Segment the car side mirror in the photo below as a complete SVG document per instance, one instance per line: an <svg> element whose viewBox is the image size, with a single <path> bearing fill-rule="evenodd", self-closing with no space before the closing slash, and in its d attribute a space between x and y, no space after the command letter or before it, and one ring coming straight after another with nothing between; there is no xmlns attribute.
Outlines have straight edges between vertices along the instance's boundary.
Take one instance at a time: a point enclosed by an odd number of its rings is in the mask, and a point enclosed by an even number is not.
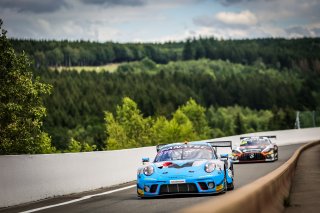
<svg viewBox="0 0 320 213"><path fill-rule="evenodd" d="M220 158L222 159L226 159L227 161L228 157L228 154L220 154Z"/></svg>
<svg viewBox="0 0 320 213"><path fill-rule="evenodd" d="M143 157L142 159L142 163L143 165L149 162L151 160L147 157Z"/></svg>

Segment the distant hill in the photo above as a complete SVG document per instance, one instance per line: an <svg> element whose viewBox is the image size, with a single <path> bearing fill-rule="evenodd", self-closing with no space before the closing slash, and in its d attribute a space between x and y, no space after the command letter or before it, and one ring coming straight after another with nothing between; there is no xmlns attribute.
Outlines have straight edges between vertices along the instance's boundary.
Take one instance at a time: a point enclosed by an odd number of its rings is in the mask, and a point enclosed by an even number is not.
<svg viewBox="0 0 320 213"><path fill-rule="evenodd" d="M107 42L103 43L84 41L65 41L43 40L39 41L33 40L24 40L10 39L14 47L18 52L25 51L30 57L34 59L36 66L98 66L113 63L136 61L142 60L144 58L149 58L157 63L167 63L171 61L198 59L202 58L226 60L237 63L252 65L261 63L269 67L280 69L289 69L296 68L303 71L320 73L320 38L304 38L294 39L272 38L233 40L220 40L213 38L201 38L197 39L190 39L183 42L151 43L121 43Z"/></svg>

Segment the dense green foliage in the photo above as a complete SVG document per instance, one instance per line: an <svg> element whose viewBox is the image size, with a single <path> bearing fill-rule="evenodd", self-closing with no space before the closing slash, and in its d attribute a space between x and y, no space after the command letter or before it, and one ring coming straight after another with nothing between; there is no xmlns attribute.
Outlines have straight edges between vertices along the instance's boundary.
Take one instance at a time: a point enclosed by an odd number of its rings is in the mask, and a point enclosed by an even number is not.
<svg viewBox="0 0 320 213"><path fill-rule="evenodd" d="M41 65L50 66L69 66L100 65L114 62L133 61L138 61L146 57L150 58L158 63L165 63L177 60L181 54L183 47L183 43L173 43L169 42L164 44L140 43L129 43L125 44L109 42L101 43L97 42L81 41L48 41L44 40L40 41L32 40L22 40L12 39L11 41L15 49L20 52L24 51L34 59L37 67Z"/></svg>
<svg viewBox="0 0 320 213"><path fill-rule="evenodd" d="M214 38L209 38L207 39L199 39L187 40L183 52L183 59L185 60L205 58L212 59L228 60L235 63L254 65L266 65L278 69L288 69L297 68L304 72L320 72L320 38L310 38L288 39L279 38L275 39L270 38L258 39L230 40L217 40Z"/></svg>
<svg viewBox="0 0 320 213"><path fill-rule="evenodd" d="M155 43L122 43L107 42L103 43L84 41L58 41L10 40L18 53L23 51L34 60L34 73L53 86L52 95L43 98L48 114L44 121L44 129L52 138L53 145L60 151L73 152L137 147L186 140L194 140L238 134L250 132L293 128L295 123L295 112L299 110L308 112L301 114L301 123L308 126L319 125L320 120L311 112L320 108L320 38L281 39L219 40L212 38L200 38L179 42ZM104 65L110 63L121 63L115 72L88 72L52 70L48 66L54 67L63 66Z"/></svg>
<svg viewBox="0 0 320 213"><path fill-rule="evenodd" d="M150 116L154 119L159 116L159 123L168 122L167 126L176 125L172 119L175 115L176 110L192 98L200 105L204 107L206 119L202 119L196 114L189 118L193 123L198 138L205 138L200 135L221 136L256 131L293 128L295 120L295 110L316 110L320 105L320 76L313 72L308 73L292 70L284 70L280 72L275 69L259 65L249 66L222 61L198 60L172 62L162 65L156 64L147 58L139 62L130 62L119 66L117 71L113 73L103 72L99 73L95 72L57 71L49 71L45 69L39 69L38 73L44 81L52 84L54 88L50 97L44 99L49 113L44 122L45 129L52 136L54 145L61 150L68 150L69 143L71 138L91 146L96 144L98 151L105 148L105 141L112 140L105 135L104 118L115 125L112 126L120 131L127 131L119 120L118 111L123 111L115 106L121 105L123 97L129 97L138 105L130 107L135 109L135 118L140 127L141 134L149 134L142 132L146 127L152 125L144 119ZM131 147L136 145L135 138L127 146ZM208 122L209 129L200 128ZM146 145L154 142L146 140L142 145ZM184 113L189 112L193 114L192 109L185 109ZM110 111L108 115L104 115L103 111ZM116 115L111 117L110 112Z"/></svg>
<svg viewBox="0 0 320 213"><path fill-rule="evenodd" d="M106 126L106 130L108 137L106 143L106 149L113 149L130 148L134 147L147 146L180 141L205 139L209 137L209 127L206 121L205 113L205 109L197 104L193 99L191 99L174 113L172 119L168 120L162 116L154 118L150 117L144 118L134 101L127 97L125 97L121 106L117 106L116 114L115 118L111 112L106 112L105 116Z"/></svg>
<svg viewBox="0 0 320 213"><path fill-rule="evenodd" d="M30 63L24 54L17 56L9 41L6 39L6 31L2 29L2 22L0 19L0 28L1 32L0 41L0 154L11 154L34 153L50 153L55 150L51 146L51 140L47 133L41 131L42 119L46 114L46 110L42 103L42 95L48 94L51 88L48 84L44 84L39 81L39 77L35 79L30 68Z"/></svg>
<svg viewBox="0 0 320 213"><path fill-rule="evenodd" d="M303 71L307 71L320 72L320 38L310 38L288 39L277 38L277 39L266 38L262 39L226 40L218 40L214 38L202 38L198 39L191 39L184 42L150 43L125 43L125 44L109 42L102 43L85 41L50 41L20 40L12 39L11 41L18 52L24 51L34 59L37 67L41 65L52 66L68 66L101 65L114 62L137 61L147 57L158 63L167 63L170 61L200 59L205 58L215 60L228 60L231 62L250 65L263 64L278 69L288 69L297 68Z"/></svg>
<svg viewBox="0 0 320 213"><path fill-rule="evenodd" d="M106 142L106 149L111 150L116 149L129 148L186 141L192 141L216 137L220 137L239 134L247 132L266 131L274 124L278 125L287 121L286 119L292 120L289 115L280 110L280 117L268 110L251 110L247 108L237 106L231 107L221 107L217 108L211 107L207 110L199 105L192 99L182 106L177 109L173 114L172 118L168 119L163 116L153 117L143 117L136 103L126 96L122 101L122 105L118 106L115 115L109 112L105 112L106 132L108 136ZM286 126L278 126L275 128L286 128Z"/></svg>

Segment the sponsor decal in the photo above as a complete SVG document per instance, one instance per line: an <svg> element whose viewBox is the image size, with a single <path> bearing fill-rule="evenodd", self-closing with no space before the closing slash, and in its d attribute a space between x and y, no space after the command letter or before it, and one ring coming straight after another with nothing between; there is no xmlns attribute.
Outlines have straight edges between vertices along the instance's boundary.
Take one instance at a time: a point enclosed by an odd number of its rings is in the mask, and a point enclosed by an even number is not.
<svg viewBox="0 0 320 213"><path fill-rule="evenodd" d="M186 163L185 163L181 165L179 165L173 162L165 162L161 164L157 163L159 164L156 164L158 168L162 169L163 168L174 168L178 169L188 167L192 167L194 162L195 161L191 161Z"/></svg>
<svg viewBox="0 0 320 213"><path fill-rule="evenodd" d="M243 149L242 151L245 153L256 152L260 152L263 150L259 149Z"/></svg>
<svg viewBox="0 0 320 213"><path fill-rule="evenodd" d="M170 184L175 184L186 183L185 179L181 179L177 180L170 180Z"/></svg>
<svg viewBox="0 0 320 213"><path fill-rule="evenodd" d="M194 149L206 149L211 150L211 147L207 145L193 145L189 144L185 145L186 144L183 144L179 145L175 145L171 146L161 149L161 151L166 151L176 149L189 149L187 148Z"/></svg>

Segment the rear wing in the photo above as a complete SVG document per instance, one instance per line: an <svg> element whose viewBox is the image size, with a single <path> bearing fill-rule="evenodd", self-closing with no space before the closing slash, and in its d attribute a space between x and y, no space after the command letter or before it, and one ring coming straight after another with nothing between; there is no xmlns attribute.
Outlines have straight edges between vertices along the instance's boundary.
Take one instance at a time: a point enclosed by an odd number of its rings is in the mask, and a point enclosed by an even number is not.
<svg viewBox="0 0 320 213"><path fill-rule="evenodd" d="M218 148L222 148L223 151L223 148L230 148L231 151L232 149L232 141L222 141L206 140L208 141L204 141L202 142L206 142L211 145L211 146L215 151L217 155L218 149Z"/></svg>
<svg viewBox="0 0 320 213"><path fill-rule="evenodd" d="M203 141L209 143L211 146L216 148L219 147L228 147L232 148L232 141L213 141L209 140L207 141Z"/></svg>
<svg viewBox="0 0 320 213"><path fill-rule="evenodd" d="M228 147L232 148L232 141L214 141L214 139L209 139L211 140L207 140L195 141L193 142L202 142L207 143L211 145L211 147L217 148L218 147ZM159 152L159 150L163 147L167 145L168 144L159 144L155 146L157 147L156 148L157 152ZM193 141L189 142L189 143L193 143L191 142Z"/></svg>
<svg viewBox="0 0 320 213"><path fill-rule="evenodd" d="M231 147L232 149L232 141L219 141L215 139L206 139L208 140L192 141L189 143L196 142L201 142L210 144L213 147Z"/></svg>
<svg viewBox="0 0 320 213"><path fill-rule="evenodd" d="M253 137L260 138L264 138L264 137L276 139L277 137L274 135L270 136L250 136L240 137L240 141L241 140L249 138L255 138Z"/></svg>

